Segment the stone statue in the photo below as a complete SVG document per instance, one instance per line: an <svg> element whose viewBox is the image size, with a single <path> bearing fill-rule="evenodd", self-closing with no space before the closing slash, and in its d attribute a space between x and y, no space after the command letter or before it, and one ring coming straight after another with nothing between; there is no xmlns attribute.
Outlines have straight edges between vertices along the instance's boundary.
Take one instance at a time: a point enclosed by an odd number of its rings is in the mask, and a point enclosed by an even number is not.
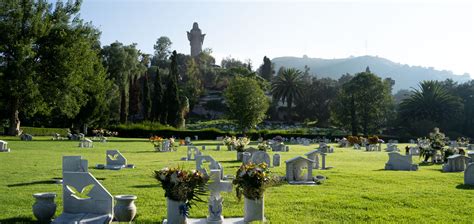
<svg viewBox="0 0 474 224"><path fill-rule="evenodd" d="M202 34L201 30L200 30L197 22L194 22L193 24L193 28L188 33L187 31L188 40L190 41L191 51L191 56L194 57L199 55L202 51L202 45L204 40L205 34Z"/></svg>

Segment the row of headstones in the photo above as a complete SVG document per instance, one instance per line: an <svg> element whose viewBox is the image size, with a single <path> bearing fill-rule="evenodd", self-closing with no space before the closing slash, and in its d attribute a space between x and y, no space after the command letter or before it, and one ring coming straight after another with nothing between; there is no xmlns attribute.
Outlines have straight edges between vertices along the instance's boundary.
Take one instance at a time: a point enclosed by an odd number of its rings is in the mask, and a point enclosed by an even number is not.
<svg viewBox="0 0 474 224"><path fill-rule="evenodd" d="M63 174L62 189L63 213L54 220L53 223L109 223L114 219L120 222L128 222L132 221L136 213L136 208L133 202L137 197L133 195L119 195L115 196L117 203L115 207L113 197L92 174L88 172L88 161L79 156L63 156L63 166L62 170ZM33 206L33 212L35 216L41 222L50 222L56 211L56 205L53 201L57 193L39 193L32 195L36 198L36 202Z"/></svg>
<svg viewBox="0 0 474 224"><path fill-rule="evenodd" d="M456 154L448 157L446 163L442 167L443 172L464 172L464 184L469 185L474 185L474 152L468 152L468 157L460 154ZM402 155L397 152L389 152L389 159L385 166L385 170L401 170L414 171L418 170L418 165L412 163L412 155Z"/></svg>

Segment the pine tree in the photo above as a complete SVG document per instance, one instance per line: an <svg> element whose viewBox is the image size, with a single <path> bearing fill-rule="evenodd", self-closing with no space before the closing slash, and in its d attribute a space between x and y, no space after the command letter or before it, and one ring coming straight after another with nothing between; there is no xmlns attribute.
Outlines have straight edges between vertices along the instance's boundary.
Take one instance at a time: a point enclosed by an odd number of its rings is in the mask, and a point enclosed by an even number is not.
<svg viewBox="0 0 474 224"><path fill-rule="evenodd" d="M154 81L152 103L152 119L153 121L157 121L165 124L164 120L162 120L164 111L163 102L164 91L165 89L163 85L160 73L160 69L158 68L157 68L155 80Z"/></svg>
<svg viewBox="0 0 474 224"><path fill-rule="evenodd" d="M174 50L171 58L170 71L168 77L166 88L164 96L164 100L166 109L166 123L173 126L177 128L178 124L177 124L180 111L180 102L178 85L177 81L178 77L177 54Z"/></svg>
<svg viewBox="0 0 474 224"><path fill-rule="evenodd" d="M149 79L147 74L146 72L144 76L143 91L143 116L144 120L149 120L150 118L152 107L151 93L149 83Z"/></svg>

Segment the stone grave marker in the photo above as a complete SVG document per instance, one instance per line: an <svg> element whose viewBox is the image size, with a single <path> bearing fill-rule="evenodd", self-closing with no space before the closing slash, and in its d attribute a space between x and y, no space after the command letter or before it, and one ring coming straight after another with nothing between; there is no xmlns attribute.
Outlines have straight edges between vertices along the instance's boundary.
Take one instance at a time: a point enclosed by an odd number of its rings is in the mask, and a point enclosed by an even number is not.
<svg viewBox="0 0 474 224"><path fill-rule="evenodd" d="M255 164L266 163L268 167L271 167L270 158L270 157L267 152L261 151L257 151L253 153L252 153L251 157L249 161Z"/></svg>
<svg viewBox="0 0 474 224"><path fill-rule="evenodd" d="M10 149L8 147L8 143L6 141L0 140L0 152L10 152Z"/></svg>
<svg viewBox="0 0 474 224"><path fill-rule="evenodd" d="M474 187L474 162L468 165L464 172L464 184L467 185L473 185Z"/></svg>
<svg viewBox="0 0 474 224"><path fill-rule="evenodd" d="M289 184L315 184L312 174L313 164L314 161L308 159L301 156L299 156L292 159L285 161L286 163L286 178ZM305 175L304 170L308 170L306 174Z"/></svg>
<svg viewBox="0 0 474 224"><path fill-rule="evenodd" d="M452 155L447 158L447 163L443 164L442 168L443 172L460 172L464 171L467 166L469 162L470 158L463 155L457 154L453 155Z"/></svg>
<svg viewBox="0 0 474 224"><path fill-rule="evenodd" d="M385 165L385 170L399 170L414 171L418 170L418 165L416 164L412 164L412 155L401 155L400 153L396 152L389 152L388 155L389 155L389 159L387 163Z"/></svg>
<svg viewBox="0 0 474 224"><path fill-rule="evenodd" d="M275 167L279 167L280 165L281 158L280 154L274 154L273 157L273 166Z"/></svg>

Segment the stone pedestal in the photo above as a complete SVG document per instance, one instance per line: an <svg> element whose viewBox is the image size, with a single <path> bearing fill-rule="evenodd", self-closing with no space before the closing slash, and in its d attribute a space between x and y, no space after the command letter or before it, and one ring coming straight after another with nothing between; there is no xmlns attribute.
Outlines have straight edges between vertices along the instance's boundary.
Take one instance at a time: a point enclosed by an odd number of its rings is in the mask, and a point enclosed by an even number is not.
<svg viewBox="0 0 474 224"><path fill-rule="evenodd" d="M245 197L244 198L244 222L247 223L254 221L265 221L264 212L264 200L263 196L261 199L256 200L252 200Z"/></svg>
<svg viewBox="0 0 474 224"><path fill-rule="evenodd" d="M185 202L170 200L172 199L167 198L167 219L164 220L163 223L172 224L186 224L187 222L187 216L186 218L187 208Z"/></svg>

